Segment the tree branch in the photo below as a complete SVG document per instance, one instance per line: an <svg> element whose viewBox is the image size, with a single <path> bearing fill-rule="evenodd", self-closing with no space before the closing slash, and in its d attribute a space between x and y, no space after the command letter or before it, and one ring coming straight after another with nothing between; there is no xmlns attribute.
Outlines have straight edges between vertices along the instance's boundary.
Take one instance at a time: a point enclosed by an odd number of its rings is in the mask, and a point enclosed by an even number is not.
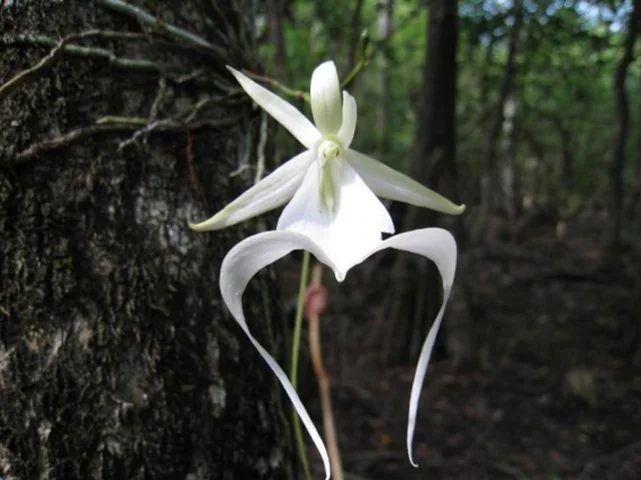
<svg viewBox="0 0 641 480"><path fill-rule="evenodd" d="M140 8L120 0L99 0L96 2L106 8L128 16L136 20L144 25L159 29L171 37L188 43L192 45L208 49L213 51L222 58L226 58L222 50L201 37L188 31L168 23L161 21L154 16L146 12Z"/></svg>
<svg viewBox="0 0 641 480"><path fill-rule="evenodd" d="M244 74L253 79L268 85L272 88L282 91L286 95L299 99L303 100L307 103L310 103L310 99L309 94L303 91L297 90L292 89L273 79L269 77L256 74L246 70L242 70Z"/></svg>
<svg viewBox="0 0 641 480"><path fill-rule="evenodd" d="M36 65L19 73L0 87L0 101L7 97L26 84L39 78L59 60L63 53L73 56L106 60L110 66L124 70L157 73L170 72L173 68L167 65L162 65L148 60L140 59L120 58L110 51L102 48L92 47L83 47L78 45L70 44L72 41L90 38L121 39L139 39L145 37L141 34L122 32L90 30L79 34L72 34L59 41L46 36L38 35L21 35L13 40L3 42L5 46L30 45L49 47L53 47L49 54Z"/></svg>
<svg viewBox="0 0 641 480"><path fill-rule="evenodd" d="M21 72L12 78L0 87L0 101L7 97L23 85L37 78L45 71L55 64L62 52L63 47L73 38L67 37L58 43L56 47L51 50L49 54L33 67Z"/></svg>
<svg viewBox="0 0 641 480"><path fill-rule="evenodd" d="M23 164L43 153L61 148L82 139L101 133L114 133L135 131L134 135L128 140L119 144L119 149L123 148L137 139L143 134L158 133L175 133L198 130L205 128L222 129L236 124L242 117L237 116L220 119L205 119L188 122L172 119L164 119L148 124L146 119L139 117L123 117L114 116L100 118L95 125L79 128L57 137L36 143L16 155L13 161L8 162L12 166Z"/></svg>

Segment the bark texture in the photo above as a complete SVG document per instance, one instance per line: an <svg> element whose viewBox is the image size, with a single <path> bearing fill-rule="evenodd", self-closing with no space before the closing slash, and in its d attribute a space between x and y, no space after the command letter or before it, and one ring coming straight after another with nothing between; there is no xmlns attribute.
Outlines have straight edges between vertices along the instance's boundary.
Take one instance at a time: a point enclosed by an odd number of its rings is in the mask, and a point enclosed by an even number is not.
<svg viewBox="0 0 641 480"><path fill-rule="evenodd" d="M223 307L217 282L221 259L236 241L250 233L247 226L209 234L191 233L186 222L206 218L249 185L255 169L251 163L263 157L260 122L247 97L240 94L224 65L255 69L249 25L241 2L88 0L84 1L22 1L3 7L0 20L4 53L0 58L0 86L49 56L56 57L0 100L0 477L27 479L219 479L285 478L288 470L287 426L279 405L280 391L269 371ZM246 293L248 317L254 331L271 351L279 350L280 317L272 280L264 273ZM73 39L50 56L61 38L100 29ZM246 175L231 176L241 166Z"/></svg>

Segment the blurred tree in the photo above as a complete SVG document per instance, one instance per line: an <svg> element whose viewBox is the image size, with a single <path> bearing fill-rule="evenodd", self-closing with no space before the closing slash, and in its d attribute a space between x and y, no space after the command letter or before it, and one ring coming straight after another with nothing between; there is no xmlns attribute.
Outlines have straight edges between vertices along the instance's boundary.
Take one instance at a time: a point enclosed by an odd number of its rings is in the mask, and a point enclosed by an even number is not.
<svg viewBox="0 0 641 480"><path fill-rule="evenodd" d="M286 421L279 404L280 392L272 375L224 310L216 281L222 256L246 233L241 227L214 234L194 234L186 222L205 218L247 187L254 171L250 161L270 158L250 100L240 92L224 65L257 69L251 45L251 31L240 2L156 1L148 12L121 0L95 0L84 2L14 2L0 11L3 51L0 61L0 369L0 478L45 479L285 478L289 469ZM263 274L248 294L258 336L277 351L281 331L274 283Z"/></svg>
<svg viewBox="0 0 641 480"><path fill-rule="evenodd" d="M419 106L419 116L416 134L416 153L414 157L415 178L453 199L458 199L458 172L456 164L456 112L458 24L458 2L450 0L433 0L429 7L428 35L423 72L423 82ZM436 269L423 262L419 271L409 274L416 278L406 278L405 291L397 296L398 300L392 303L393 328L405 334L388 336L390 342L395 342L388 349L388 361L406 361L417 356L437 311L442 288ZM451 352L456 363L466 360L469 355L470 333L467 316L462 315L456 322L445 322L449 346L455 346ZM403 230L435 225L438 215L434 212L423 209L410 208L405 220ZM408 271L404 256L400 256L395 267L397 273Z"/></svg>
<svg viewBox="0 0 641 480"><path fill-rule="evenodd" d="M358 59L357 59L359 43L362 28L361 21L362 10L364 1L362 0L357 0L353 10L349 27L349 40L348 61L347 63L350 68L354 68Z"/></svg>
<svg viewBox="0 0 641 480"><path fill-rule="evenodd" d="M390 102L393 92L391 91L390 68L389 48L385 48L379 56L380 80L380 101L377 106L377 131L382 132L386 132L388 127L389 120ZM392 32L392 24L394 5L394 0L385 0L381 2L378 17L378 33L379 41L385 45L389 45ZM385 155L388 150L389 135L378 135L379 141L376 149L380 155Z"/></svg>
<svg viewBox="0 0 641 480"><path fill-rule="evenodd" d="M512 5L511 20L507 49L507 56L504 72L495 106L495 111L490 121L490 128L487 138L486 156L482 178L482 196L483 218L481 224L487 222L487 216L502 203L510 220L511 226L514 225L517 204L516 191L516 179L514 151L515 146L514 125L516 115L517 101L515 95L515 81L518 49L520 38L521 27L523 23L523 0L514 0ZM503 157L500 168L496 161L498 144L501 133L503 129L504 141Z"/></svg>
<svg viewBox="0 0 641 480"><path fill-rule="evenodd" d="M284 24L285 18L288 8L289 0L268 0L267 5L267 9L269 25L270 39L275 49L274 60L274 64L279 74L282 81L287 81L287 59L285 37L284 38L285 31Z"/></svg>
<svg viewBox="0 0 641 480"><path fill-rule="evenodd" d="M616 112L616 126L610 170L611 205L610 218L610 223L607 233L606 243L609 247L616 248L620 242L624 195L623 172L626 156L626 145L629 127L629 102L626 89L626 81L628 69L634 58L634 47L641 25L641 0L632 0L632 8L628 16L627 29L625 38L623 54L616 69L614 79L614 88Z"/></svg>

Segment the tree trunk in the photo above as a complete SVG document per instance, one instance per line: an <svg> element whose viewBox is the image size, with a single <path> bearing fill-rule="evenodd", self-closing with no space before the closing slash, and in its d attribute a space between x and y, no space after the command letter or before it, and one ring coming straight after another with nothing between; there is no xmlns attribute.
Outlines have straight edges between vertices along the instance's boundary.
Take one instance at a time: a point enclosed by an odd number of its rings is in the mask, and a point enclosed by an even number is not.
<svg viewBox="0 0 641 480"><path fill-rule="evenodd" d="M356 0L356 4L353 9L350 24L348 58L348 68L351 69L356 65L357 59L357 55L359 54L359 50L362 25L361 17L363 4L363 0Z"/></svg>
<svg viewBox="0 0 641 480"><path fill-rule="evenodd" d="M496 161L496 152L501 131L505 121L506 102L513 93L514 87L514 79L516 72L516 60L522 19L523 0L514 0L512 12L513 24L510 31L508 49L508 55L494 115L488 135L485 162L481 183L482 203L483 211L481 224L485 223L489 215L500 203L500 198L497 177L498 171Z"/></svg>
<svg viewBox="0 0 641 480"><path fill-rule="evenodd" d="M457 69L456 60L458 37L458 6L455 0L435 0L430 3L428 30L428 38L418 125L416 155L414 160L416 179L453 199L459 198L456 162L456 134L455 111ZM421 263L418 270L412 270L405 260L407 256L399 256L394 268L394 276L405 276L404 290L395 296L396 303L391 306L392 330L387 337L391 343L384 350L387 362L403 362L416 358L439 306L442 287L436 269L426 263ZM444 326L449 345L456 349L456 361L463 360L469 353L469 329L462 315L453 324L449 317ZM405 219L403 231L435 225L437 220L445 222L444 217L426 209L411 208ZM445 226L456 227L461 238L463 229L459 218ZM452 303L458 302L454 293ZM450 330L455 325L455 332Z"/></svg>
<svg viewBox="0 0 641 480"><path fill-rule="evenodd" d="M563 125L562 119L554 116L553 121L560 137L562 150L561 180L560 183L564 191L566 198L569 198L574 189L574 157L573 152L574 148L573 141L573 136L571 130Z"/></svg>
<svg viewBox="0 0 641 480"><path fill-rule="evenodd" d="M236 241L249 233L247 227L209 234L191 233L186 222L206 218L248 186L248 179L229 175L243 165L239 160L263 157L255 113L247 97L231 94L239 90L224 65L255 69L248 20L240 16L241 3L192 0L125 3L121 0L88 0L84 2L15 2L0 13L3 53L0 59L0 304L0 477L18 479L150 479L283 478L289 470L288 427L279 403L280 393L272 374L231 319L220 298L217 280L221 259ZM272 350L278 350L281 331L273 283L263 276L248 289L248 316L257 334Z"/></svg>
<svg viewBox="0 0 641 480"><path fill-rule="evenodd" d="M516 162L516 136L517 114L518 104L514 87L509 92L505 100L503 114L503 154L501 182L501 190L503 193L504 207L508 218L509 228L514 239L517 215L519 211L519 197L518 178Z"/></svg>
<svg viewBox="0 0 641 480"><path fill-rule="evenodd" d="M287 57L284 33L284 22L287 4L286 3L287 0L268 0L267 5L267 9L269 20L270 39L275 49L274 62L276 70L280 75L280 79L286 83L288 79L287 74Z"/></svg>
<svg viewBox="0 0 641 480"><path fill-rule="evenodd" d="M376 128L378 133L377 146L377 156L384 159L389 150L387 144L389 137L386 133L389 121L390 101L392 97L389 67L390 62L388 56L388 52L384 49L379 56L380 82L380 100L377 106ZM378 14L378 37L381 42L387 45L389 44L392 31L392 19L394 4L394 0L382 0Z"/></svg>
<svg viewBox="0 0 641 480"><path fill-rule="evenodd" d="M641 0L633 0L633 8L629 16L623 55L615 72L614 84L615 104L617 117L614 143L610 168L611 208L609 217L610 221L606 236L606 245L614 249L620 244L621 228L623 213L623 172L625 164L625 152L629 120L629 107L625 83L628 68L633 60L633 49L639 30L641 22Z"/></svg>

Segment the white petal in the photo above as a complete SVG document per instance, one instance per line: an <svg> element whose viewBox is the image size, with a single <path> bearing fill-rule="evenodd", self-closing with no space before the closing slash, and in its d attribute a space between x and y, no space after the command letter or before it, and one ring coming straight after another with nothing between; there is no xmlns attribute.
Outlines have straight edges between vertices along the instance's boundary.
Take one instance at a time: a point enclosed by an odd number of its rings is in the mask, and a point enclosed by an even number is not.
<svg viewBox="0 0 641 480"><path fill-rule="evenodd" d="M190 228L197 231L216 230L235 224L273 209L282 205L288 201L299 187L305 174L315 157L313 152L305 151L288 161L262 180L246 191L210 219L198 224L190 224Z"/></svg>
<svg viewBox="0 0 641 480"><path fill-rule="evenodd" d="M275 374L288 395L321 456L325 467L326 479L330 478L330 468L329 459L326 448L318 432L301 401L285 373L274 359L259 343L251 334L245 319L242 304L242 296L250 280L259 270L276 261L295 249L306 249L315 254L319 260L331 266L330 262L309 238L294 232L267 231L248 238L234 246L222 262L220 280L220 286L223 299L235 319L246 333L252 343Z"/></svg>
<svg viewBox="0 0 641 480"><path fill-rule="evenodd" d="M354 136L357 119L357 105L355 99L348 92L344 91L343 94L342 121L341 127L337 134L337 138L342 144L344 149L347 149L351 144Z"/></svg>
<svg viewBox="0 0 641 480"><path fill-rule="evenodd" d="M394 236L383 242L377 249L378 251L388 247L421 255L433 261L436 265L442 278L444 292L441 307L428 333L420 354L411 391L408 420L407 441L408 455L412 465L417 466L413 459L412 452L412 444L417 412L422 385L424 380L435 340L441 324L454 279L457 255L457 247L454 238L448 231L438 228L428 228L408 232Z"/></svg>
<svg viewBox="0 0 641 480"><path fill-rule="evenodd" d="M287 230L299 232L312 238L337 267L333 269L339 281L343 280L348 270L360 262L381 243L381 232L394 233L393 222L387 210L349 164L339 157L326 162L324 167L320 167L320 162L314 162L310 167L300 187L282 213L277 226L277 230ZM332 184L333 206L328 204L323 197L322 191L327 189L326 183Z"/></svg>
<svg viewBox="0 0 641 480"><path fill-rule="evenodd" d="M312 111L315 123L318 128L323 135L335 135L341 127L341 96L340 85L337 71L334 62L328 61L317 67L312 74L310 91Z"/></svg>
<svg viewBox="0 0 641 480"><path fill-rule="evenodd" d="M465 209L465 205L457 205L439 194L401 173L370 157L350 149L344 152L345 159L349 162L376 195L381 197L435 210L446 214L461 214Z"/></svg>
<svg viewBox="0 0 641 480"><path fill-rule="evenodd" d="M320 140L321 135L317 128L299 110L281 98L252 80L240 72L228 66L229 69L249 96L281 124L308 149L313 149Z"/></svg>

